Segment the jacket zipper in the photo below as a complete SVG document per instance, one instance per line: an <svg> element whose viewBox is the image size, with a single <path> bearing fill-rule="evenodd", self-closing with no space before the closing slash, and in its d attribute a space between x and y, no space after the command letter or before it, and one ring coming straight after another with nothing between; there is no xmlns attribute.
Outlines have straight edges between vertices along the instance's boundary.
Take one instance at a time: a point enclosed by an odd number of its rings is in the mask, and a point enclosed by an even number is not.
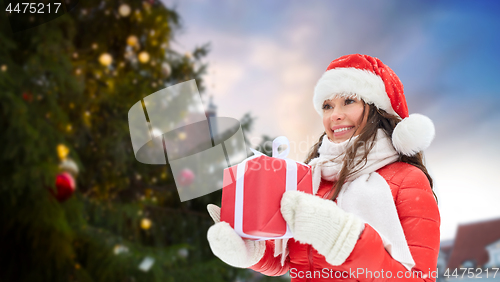
<svg viewBox="0 0 500 282"><path fill-rule="evenodd" d="M312 254L312 245L309 245L308 248L308 257L310 268L310 270L311 276L314 272L313 256ZM307 281L311 281L311 278L307 278Z"/></svg>

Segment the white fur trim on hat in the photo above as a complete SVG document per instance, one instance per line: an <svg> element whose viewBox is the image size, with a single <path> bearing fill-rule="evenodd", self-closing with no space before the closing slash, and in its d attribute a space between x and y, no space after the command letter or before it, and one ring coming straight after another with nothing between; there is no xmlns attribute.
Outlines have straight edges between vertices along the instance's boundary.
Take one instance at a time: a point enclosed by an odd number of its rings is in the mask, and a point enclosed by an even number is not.
<svg viewBox="0 0 500 282"><path fill-rule="evenodd" d="M419 114L411 114L410 116L404 119L396 125L392 135L392 140L394 148L399 152L407 156L411 156L425 149L430 145L435 135L435 130L433 122L426 116Z"/></svg>
<svg viewBox="0 0 500 282"><path fill-rule="evenodd" d="M397 115L391 105L391 102L385 90L385 85L381 77L369 71L353 68L336 68L325 72L317 83L314 90L313 105L318 113L323 117L323 111L322 109L324 101L340 96L343 97L353 97L360 98L369 104L373 104L391 114Z"/></svg>

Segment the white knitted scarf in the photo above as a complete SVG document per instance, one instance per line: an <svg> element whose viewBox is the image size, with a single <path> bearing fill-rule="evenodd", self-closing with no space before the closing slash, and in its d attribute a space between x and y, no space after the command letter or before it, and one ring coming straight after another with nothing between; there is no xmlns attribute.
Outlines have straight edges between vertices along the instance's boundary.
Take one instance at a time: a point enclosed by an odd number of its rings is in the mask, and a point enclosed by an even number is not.
<svg viewBox="0 0 500 282"><path fill-rule="evenodd" d="M321 178L330 181L336 181L338 177L343 164L347 148L357 141L358 136L354 136L351 140L347 140L341 143L333 143L326 134L322 140L322 144L318 150L319 156L308 163L312 167L313 175L313 193L316 194L320 184ZM378 129L373 147L368 154L366 164L362 163L355 168L354 171L359 170L346 180L348 182L355 179L360 175L373 172L383 167L388 164L392 163L398 159L398 154L393 147L391 141L382 129ZM355 163L365 154L363 145L357 151Z"/></svg>
<svg viewBox="0 0 500 282"><path fill-rule="evenodd" d="M353 170L359 170L348 178L337 198L337 205L345 211L355 214L375 229L381 237L385 247L392 257L404 265L407 269L411 269L414 265L397 213L389 184L381 187L368 187L372 189L378 189L382 191L363 191L354 187L348 189L351 182L361 175L371 173L397 160L398 156L390 140L382 129L378 129L372 150L368 153L366 165L364 161ZM341 143L333 143L326 134L322 140L322 144L318 150L319 156L309 162L312 170L313 194L317 193L322 178L329 181L337 181L342 166L347 148L357 141L357 136ZM288 254L287 244L288 239L275 240L275 256L282 254L281 260L282 266ZM358 148L355 162L364 155L364 145ZM363 207L359 207L359 203L363 203ZM370 197L370 199L361 199L364 197Z"/></svg>

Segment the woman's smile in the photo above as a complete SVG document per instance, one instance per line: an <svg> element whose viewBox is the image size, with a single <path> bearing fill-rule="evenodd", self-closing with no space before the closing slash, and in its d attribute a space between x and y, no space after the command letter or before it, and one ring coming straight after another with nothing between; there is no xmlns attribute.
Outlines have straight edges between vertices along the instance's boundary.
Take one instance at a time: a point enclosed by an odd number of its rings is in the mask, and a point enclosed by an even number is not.
<svg viewBox="0 0 500 282"><path fill-rule="evenodd" d="M345 134L352 134L352 130L356 127L354 126L336 126L332 128L333 134L335 137L339 137Z"/></svg>

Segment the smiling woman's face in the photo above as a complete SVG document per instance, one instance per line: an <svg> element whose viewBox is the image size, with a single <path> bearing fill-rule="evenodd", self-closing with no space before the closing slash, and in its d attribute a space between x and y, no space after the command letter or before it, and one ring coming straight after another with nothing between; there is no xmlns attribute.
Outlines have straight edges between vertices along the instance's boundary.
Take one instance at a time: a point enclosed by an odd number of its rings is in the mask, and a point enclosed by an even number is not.
<svg viewBox="0 0 500 282"><path fill-rule="evenodd" d="M368 114L368 105L365 105L362 100L355 98L347 98L339 97L324 101L323 108L323 123L326 133L330 140L336 143L340 143L347 140L352 136L357 136L365 125ZM362 120L363 110L365 106L367 109L364 117Z"/></svg>

